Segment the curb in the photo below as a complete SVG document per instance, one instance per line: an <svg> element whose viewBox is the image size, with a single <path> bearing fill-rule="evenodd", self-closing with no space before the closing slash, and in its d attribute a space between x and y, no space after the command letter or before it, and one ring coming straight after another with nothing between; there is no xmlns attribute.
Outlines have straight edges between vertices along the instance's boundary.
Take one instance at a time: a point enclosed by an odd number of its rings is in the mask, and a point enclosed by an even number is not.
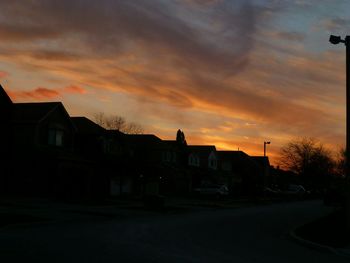
<svg viewBox="0 0 350 263"><path fill-rule="evenodd" d="M289 232L289 236L294 240L300 244L310 248L315 249L319 251L325 252L329 253L348 258L350 259L350 251L349 249L335 248L325 245L320 244L309 240L304 239L297 235L296 232L295 232L298 227L295 228Z"/></svg>

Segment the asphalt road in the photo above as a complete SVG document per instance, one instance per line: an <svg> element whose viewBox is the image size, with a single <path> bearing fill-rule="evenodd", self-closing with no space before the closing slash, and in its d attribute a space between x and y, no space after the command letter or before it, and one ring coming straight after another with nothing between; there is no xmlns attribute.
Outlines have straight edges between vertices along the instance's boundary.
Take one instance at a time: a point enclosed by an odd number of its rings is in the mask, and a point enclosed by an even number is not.
<svg viewBox="0 0 350 263"><path fill-rule="evenodd" d="M297 243L288 236L289 230L298 225L311 220L328 212L329 208L323 207L320 202L309 201L227 210L211 210L181 214L151 215L140 218L127 219L97 220L78 222L59 222L28 227L7 228L0 230L0 262L148 262L267 262L271 263L306 262L328 263L349 262L349 260L335 255L305 247Z"/></svg>

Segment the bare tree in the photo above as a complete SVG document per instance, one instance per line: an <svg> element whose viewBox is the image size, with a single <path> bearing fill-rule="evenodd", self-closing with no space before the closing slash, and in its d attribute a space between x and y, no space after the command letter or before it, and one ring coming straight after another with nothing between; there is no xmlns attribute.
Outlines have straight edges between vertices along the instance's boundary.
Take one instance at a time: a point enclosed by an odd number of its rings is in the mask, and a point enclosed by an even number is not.
<svg viewBox="0 0 350 263"><path fill-rule="evenodd" d="M124 132L128 134L143 134L144 132L144 131L143 127L139 124L131 122L129 124L128 122L124 128Z"/></svg>
<svg viewBox="0 0 350 263"><path fill-rule="evenodd" d="M100 112L94 115L95 122L106 129L112 129L120 131L127 134L142 134L144 131L143 127L139 124L131 122L127 122L125 118L121 116L117 115L107 116L102 112Z"/></svg>
<svg viewBox="0 0 350 263"><path fill-rule="evenodd" d="M340 148L338 152L337 151L336 162L336 175L341 177L345 177L346 175L346 150L344 148Z"/></svg>
<svg viewBox="0 0 350 263"><path fill-rule="evenodd" d="M304 138L300 139L294 140L285 145L281 150L281 166L294 172L301 176L304 181L311 186L318 187L322 187L326 183L327 179L334 171L336 165L331 152L327 149L319 142L314 139L310 138Z"/></svg>

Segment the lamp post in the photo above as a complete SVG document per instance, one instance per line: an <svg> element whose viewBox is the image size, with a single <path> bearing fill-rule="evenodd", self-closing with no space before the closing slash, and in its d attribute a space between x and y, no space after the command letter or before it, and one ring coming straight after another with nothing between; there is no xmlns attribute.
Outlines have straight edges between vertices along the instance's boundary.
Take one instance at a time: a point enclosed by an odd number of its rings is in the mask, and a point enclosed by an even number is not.
<svg viewBox="0 0 350 263"><path fill-rule="evenodd" d="M350 158L349 154L350 148L350 108L348 104L350 101L350 46L350 36L346 36L344 40L340 38L342 37L338 36L331 35L329 39L330 43L334 44L335 45L340 43L344 43L346 47L346 138L345 159L345 174L348 179L349 177L349 162Z"/></svg>
<svg viewBox="0 0 350 263"><path fill-rule="evenodd" d="M335 45L340 43L344 43L346 47L346 138L345 161L345 176L349 181L350 175L350 120L350 108L348 104L350 101L350 36L347 36L343 39L339 36L330 35L329 42ZM347 192L345 205L346 217L346 229L350 232L350 194L348 190Z"/></svg>
<svg viewBox="0 0 350 263"><path fill-rule="evenodd" d="M266 157L266 146L267 144L271 144L271 142L269 141L264 141L264 157Z"/></svg>

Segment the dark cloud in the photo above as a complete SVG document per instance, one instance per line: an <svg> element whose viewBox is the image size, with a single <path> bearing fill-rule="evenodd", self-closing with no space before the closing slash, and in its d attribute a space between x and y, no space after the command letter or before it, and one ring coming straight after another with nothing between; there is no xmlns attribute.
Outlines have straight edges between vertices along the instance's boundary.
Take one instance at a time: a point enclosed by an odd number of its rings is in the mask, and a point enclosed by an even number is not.
<svg viewBox="0 0 350 263"><path fill-rule="evenodd" d="M43 60L62 61L69 61L73 60L82 59L77 53L68 52L60 50L43 50L45 49L41 50L28 51L27 54L28 55L33 58L36 59ZM23 52L24 54L27 52Z"/></svg>
<svg viewBox="0 0 350 263"><path fill-rule="evenodd" d="M13 41L25 41L25 42L42 39L55 38L59 36L59 33L55 32L55 30L44 26L36 26L23 24L23 25L10 24L4 23L0 23L0 38L4 41L8 42Z"/></svg>
<svg viewBox="0 0 350 263"><path fill-rule="evenodd" d="M305 35L305 34L298 32L292 32L281 31L271 34L276 38L281 40L292 41L299 41L299 42L304 40L306 36Z"/></svg>
<svg viewBox="0 0 350 263"><path fill-rule="evenodd" d="M329 31L338 31L344 29L344 27L349 27L350 25L350 20L348 19L341 18L337 17L338 18L333 18L327 19L323 21L322 20L322 25Z"/></svg>
<svg viewBox="0 0 350 263"><path fill-rule="evenodd" d="M224 71L234 72L240 69L242 58L247 56L254 42L251 37L254 33L257 13L255 8L247 0L233 6L228 3L219 6L216 13L209 12L209 19L203 23L204 28L200 29L173 10L174 6L160 1L89 1L27 1L20 4L5 0L0 3L0 12L6 22L0 22L0 32L4 39L26 41L38 39L56 39L66 49L74 49L76 45L95 52L86 53L87 56L96 55L104 55L117 56L134 48L143 50L151 56L158 56L169 62L192 70L203 69L220 72ZM221 24L215 31L206 31L212 22ZM212 33L215 40L208 41L207 33ZM200 14L192 10L193 19ZM186 8L177 6L182 12Z"/></svg>

